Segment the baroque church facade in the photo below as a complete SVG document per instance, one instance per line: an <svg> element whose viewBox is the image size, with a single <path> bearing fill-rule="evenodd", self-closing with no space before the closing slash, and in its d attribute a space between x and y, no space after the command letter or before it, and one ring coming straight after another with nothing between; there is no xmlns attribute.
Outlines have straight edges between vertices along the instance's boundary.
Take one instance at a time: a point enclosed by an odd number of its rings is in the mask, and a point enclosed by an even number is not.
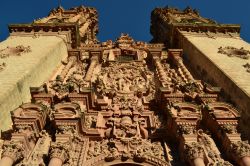
<svg viewBox="0 0 250 166"><path fill-rule="evenodd" d="M52 10L48 16L28 24L9 24L10 37L0 44L0 76L5 79L0 80L1 85L0 106L1 135L0 144L0 166L102 166L176 166L180 165L195 166L250 166L250 136L249 131L250 121L250 87L249 83L250 77L250 45L239 38L240 26L233 24L219 24L212 20L204 18L195 10L188 7L184 10L166 7L153 9L151 16L151 33L154 37L150 43L135 40L127 34L123 34L113 41L99 42L96 37L98 30L97 10L93 8L80 6L66 10L62 6Z"/></svg>

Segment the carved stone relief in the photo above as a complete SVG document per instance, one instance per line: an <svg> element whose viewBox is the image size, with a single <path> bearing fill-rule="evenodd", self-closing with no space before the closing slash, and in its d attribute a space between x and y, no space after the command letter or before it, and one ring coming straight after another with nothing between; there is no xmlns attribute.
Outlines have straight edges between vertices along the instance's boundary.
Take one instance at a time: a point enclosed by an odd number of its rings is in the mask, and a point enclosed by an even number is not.
<svg viewBox="0 0 250 166"><path fill-rule="evenodd" d="M23 144L21 142L11 141L6 141L5 143L4 141L3 148L2 157L9 157L13 160L15 161L13 162L20 161L23 157L24 159L24 153L25 153Z"/></svg>
<svg viewBox="0 0 250 166"><path fill-rule="evenodd" d="M249 59L250 55L250 51L245 49L242 47L239 49L234 47L228 46L226 47L219 47L218 49L218 53L228 55L226 56L233 57L233 56L238 57L244 59Z"/></svg>
<svg viewBox="0 0 250 166"><path fill-rule="evenodd" d="M250 155L250 145L248 143L241 141L237 141L239 142L235 142L231 144L231 151L235 156L236 157L240 158L245 157L249 157Z"/></svg>
<svg viewBox="0 0 250 166"><path fill-rule="evenodd" d="M21 56L23 54L31 52L31 50L30 46L28 46L26 47L22 45L19 45L15 47L7 47L4 49L0 50L0 58L6 58L10 56Z"/></svg>
<svg viewBox="0 0 250 166"><path fill-rule="evenodd" d="M59 158L63 163L69 159L69 155L70 145L68 142L63 143L61 142L55 142L57 143L52 143L52 145L50 147L50 158Z"/></svg>
<svg viewBox="0 0 250 166"><path fill-rule="evenodd" d="M49 163L58 162L65 166L74 166L107 165L132 163L136 165L159 165L163 166L188 163L192 165L194 160L197 159L207 165L222 165L233 166L223 159L221 153L214 141L213 135L206 130L206 133L201 130L216 126L215 134L224 134L223 138L232 135L238 138L237 122L238 116L237 111L228 104L220 102L217 97L219 90L206 84L199 80L195 80L184 64L181 55L181 50L169 50L162 58L162 45L136 42L128 35L124 34L113 43L109 41L101 44L90 44L70 52L68 59L63 61L61 66L56 73L56 77L40 87L31 89L32 97L32 103L25 103L12 112L13 128L12 135L13 139L26 140L21 148L16 148L14 157L19 161L19 165L39 164L43 166ZM232 144L231 151L241 157L248 155L249 151L249 145L241 142ZM115 55L130 54L135 57L127 61L107 59L111 51ZM57 10L52 15L59 15L63 13L63 9ZM206 120L219 123L201 123ZM7 146L3 146L3 151L7 153ZM9 146L13 144L6 142ZM177 143L172 145L171 141ZM179 148L175 147L178 143ZM24 147L33 147L29 149ZM29 156L25 157L28 152Z"/></svg>
<svg viewBox="0 0 250 166"><path fill-rule="evenodd" d="M130 63L123 64L115 63L111 63L109 66L102 68L101 72L97 75L95 80L94 85L96 88L98 94L107 96L114 95L120 96L123 95L132 95L136 92L140 93L140 95L145 94L147 94L149 101L154 96L155 88L153 80L153 73L144 65L140 63L132 62Z"/></svg>
<svg viewBox="0 0 250 166"><path fill-rule="evenodd" d="M78 93L85 87L89 85L83 80L83 79L86 73L86 69L87 65L86 63L78 63L73 66L72 65L69 69L65 74L66 74L66 77L64 78L61 77L61 75L57 75L55 79L50 81L49 81L48 85L51 90L53 94L55 94L60 98L62 99L63 98L69 93ZM65 65L67 65L69 63L67 62L61 62Z"/></svg>
<svg viewBox="0 0 250 166"><path fill-rule="evenodd" d="M109 140L101 141L91 141L89 144L89 149L87 153L87 160L90 160L102 155L104 155L107 162L110 162L118 158L124 161L131 159L135 161L140 163L145 161L146 160L151 157L157 158L158 160L162 160L162 163L164 163L164 149L161 144L160 142L153 142L151 143L150 141L139 138L133 138L133 139L117 141L113 140L107 141Z"/></svg>
<svg viewBox="0 0 250 166"><path fill-rule="evenodd" d="M193 143L189 143L185 144L184 149L185 149L184 152L185 155L188 160L192 160L198 158L204 158L204 151L203 146L196 142L191 142Z"/></svg>
<svg viewBox="0 0 250 166"><path fill-rule="evenodd" d="M96 126L97 118L98 117L94 116L88 115L90 116L85 116L85 127L89 129L90 128L95 128Z"/></svg>

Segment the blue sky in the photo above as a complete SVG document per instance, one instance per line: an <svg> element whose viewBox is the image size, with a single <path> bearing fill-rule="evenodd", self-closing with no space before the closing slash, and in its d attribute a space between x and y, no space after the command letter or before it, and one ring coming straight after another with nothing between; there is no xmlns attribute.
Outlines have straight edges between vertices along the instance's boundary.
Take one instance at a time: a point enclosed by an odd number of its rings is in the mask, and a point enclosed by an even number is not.
<svg viewBox="0 0 250 166"><path fill-rule="evenodd" d="M101 41L105 41L109 39L115 40L119 36L121 32L129 33L135 40L150 41L152 37L150 34L150 12L156 7L163 7L167 5L183 9L188 6L198 9L201 15L215 20L220 23L233 23L241 25L241 37L250 43L250 0L176 0L61 0L63 8L68 8L81 5L94 7L98 10L99 16L99 30L98 39ZM28 23L33 21L34 19L46 16L51 9L58 6L58 0L5 0L0 1L0 41L4 40L8 35L7 25L11 23Z"/></svg>

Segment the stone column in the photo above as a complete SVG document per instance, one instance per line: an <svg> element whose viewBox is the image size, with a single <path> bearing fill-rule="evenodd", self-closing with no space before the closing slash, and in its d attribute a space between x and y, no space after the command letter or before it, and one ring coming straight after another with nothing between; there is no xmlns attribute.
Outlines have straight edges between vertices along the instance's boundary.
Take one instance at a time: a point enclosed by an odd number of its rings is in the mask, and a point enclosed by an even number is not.
<svg viewBox="0 0 250 166"><path fill-rule="evenodd" d="M7 156L4 156L0 161L0 166L12 166L14 162L14 161L11 157Z"/></svg>
<svg viewBox="0 0 250 166"><path fill-rule="evenodd" d="M242 157L239 161L240 166L250 166L250 156L245 156L247 157Z"/></svg>
<svg viewBox="0 0 250 166"><path fill-rule="evenodd" d="M178 55L173 55L173 58L175 62L178 67L178 71L181 76L182 76L184 80L188 82L189 81L194 81L194 78L193 77L186 67L183 63L183 59Z"/></svg>
<svg viewBox="0 0 250 166"><path fill-rule="evenodd" d="M204 151L203 147L196 142L191 142L193 143L185 144L184 149L184 155L186 160L193 166L205 166L204 159Z"/></svg>
<svg viewBox="0 0 250 166"><path fill-rule="evenodd" d="M168 87L170 85L170 81L171 79L167 76L161 63L159 58L155 58L155 64L158 74L159 79L164 87Z"/></svg>
<svg viewBox="0 0 250 166"><path fill-rule="evenodd" d="M237 141L239 142L233 142L231 145L230 153L237 163L241 166L250 166L250 145L248 143L241 141Z"/></svg>
<svg viewBox="0 0 250 166"><path fill-rule="evenodd" d="M66 76L68 73L68 72L70 69L74 64L76 60L76 57L75 56L71 56L70 58L69 56L69 60L67 64L64 68L61 73L61 78L64 80Z"/></svg>
<svg viewBox="0 0 250 166"><path fill-rule="evenodd" d="M96 56L95 56L91 58L91 62L87 72L85 78L86 81L90 81L91 79L91 77L95 67L96 67L98 61L98 57Z"/></svg>
<svg viewBox="0 0 250 166"><path fill-rule="evenodd" d="M63 162L61 159L57 158L51 158L51 159L48 166L62 166Z"/></svg>
<svg viewBox="0 0 250 166"><path fill-rule="evenodd" d="M0 161L0 166L11 166L17 161L23 158L24 156L23 154L24 150L23 152L23 147L20 143L12 142L14 141L10 141L6 142L3 146L2 159Z"/></svg>
<svg viewBox="0 0 250 166"><path fill-rule="evenodd" d="M196 166L205 166L204 161L204 159L202 158L195 158L193 161L193 165Z"/></svg>
<svg viewBox="0 0 250 166"><path fill-rule="evenodd" d="M69 156L69 148L70 148L68 143L54 143L56 144L52 144L51 147L49 155L50 155L50 161L48 166L62 166L65 161L68 160Z"/></svg>

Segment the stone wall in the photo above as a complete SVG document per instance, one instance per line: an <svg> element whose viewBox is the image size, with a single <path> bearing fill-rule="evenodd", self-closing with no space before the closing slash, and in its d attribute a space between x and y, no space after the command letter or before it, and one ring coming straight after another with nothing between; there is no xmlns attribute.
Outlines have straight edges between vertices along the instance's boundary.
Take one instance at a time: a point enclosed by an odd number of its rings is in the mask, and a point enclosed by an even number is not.
<svg viewBox="0 0 250 166"><path fill-rule="evenodd" d="M11 123L10 112L16 108L23 103L30 101L31 100L29 87L39 86L45 81L49 79L54 70L58 67L62 59L67 56L67 50L66 45L62 39L58 37L53 36L25 37L12 36L0 43L0 54L3 58L0 58L0 64L5 64L3 68L0 72L0 130L6 130L11 128ZM24 51L19 54L16 54L17 49L20 45L19 52L21 49L30 47L28 51Z"/></svg>
<svg viewBox="0 0 250 166"><path fill-rule="evenodd" d="M241 125L244 130L244 134L250 138L250 97L250 75L243 66L245 63L250 63L250 59L244 59L233 55L229 56L218 52L220 47L224 48L228 46L236 48L240 48L242 47L246 50L250 50L250 45L244 41L239 37L228 37L218 36L209 36L192 33L182 32L181 37L180 44L184 51L186 62L193 72L197 73L200 78L209 82L217 85L222 87L222 95L228 100L241 110Z"/></svg>

